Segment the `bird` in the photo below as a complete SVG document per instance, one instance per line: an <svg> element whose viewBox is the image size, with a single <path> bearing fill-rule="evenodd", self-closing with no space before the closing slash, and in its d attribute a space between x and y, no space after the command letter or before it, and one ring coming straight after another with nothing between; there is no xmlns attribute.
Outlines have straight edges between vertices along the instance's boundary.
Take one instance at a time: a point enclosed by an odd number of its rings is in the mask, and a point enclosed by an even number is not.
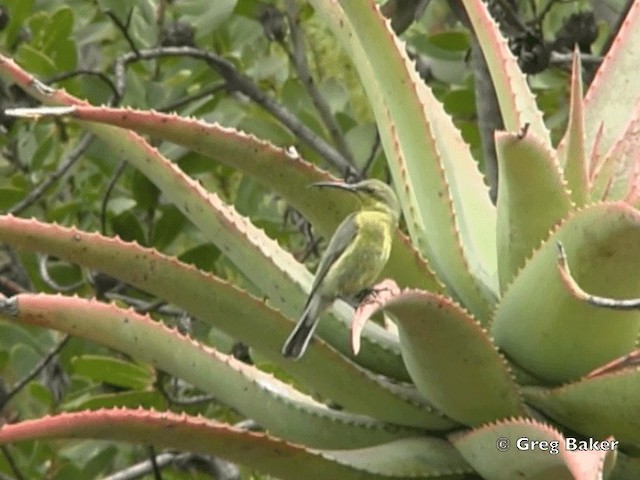
<svg viewBox="0 0 640 480"><path fill-rule="evenodd" d="M382 181L375 179L367 179L353 184L338 182L317 182L309 185L315 187L340 189L356 196L360 204L360 208L346 217L335 231L319 263L312 286L301 316L293 330L283 345L282 353L284 357L296 360L302 357L308 346L319 320L320 315L337 299L353 299L368 293L389 259L394 233L400 219L400 205L392 188Z"/></svg>

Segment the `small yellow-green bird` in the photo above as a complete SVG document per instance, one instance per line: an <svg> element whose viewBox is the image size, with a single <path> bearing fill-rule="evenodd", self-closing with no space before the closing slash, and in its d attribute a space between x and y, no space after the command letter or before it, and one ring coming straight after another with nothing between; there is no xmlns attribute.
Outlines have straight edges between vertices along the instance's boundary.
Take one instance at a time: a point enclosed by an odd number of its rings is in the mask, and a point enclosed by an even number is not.
<svg viewBox="0 0 640 480"><path fill-rule="evenodd" d="M353 184L330 182L319 182L311 185L317 187L339 188L356 195L362 207L345 218L335 231L319 264L311 290L300 319L292 332L284 344L282 351L283 356L298 360L304 353L316 327L321 313L338 298L351 299L372 286L387 262L390 254L394 232L398 224L400 216L400 207L394 191L384 182L374 179L369 179Z"/></svg>

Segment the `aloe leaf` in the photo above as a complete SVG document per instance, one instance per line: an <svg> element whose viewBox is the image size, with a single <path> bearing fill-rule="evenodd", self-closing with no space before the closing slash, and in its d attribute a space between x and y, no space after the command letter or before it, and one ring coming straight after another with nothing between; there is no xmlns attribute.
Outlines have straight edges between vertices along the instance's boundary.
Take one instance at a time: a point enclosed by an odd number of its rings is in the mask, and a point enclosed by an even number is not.
<svg viewBox="0 0 640 480"><path fill-rule="evenodd" d="M564 168L565 176L573 203L578 207L583 207L589 199L588 157L585 148L585 133L583 99L582 68L580 57L580 51L576 48L573 55L570 100L570 107L568 125L563 139L557 149L557 155L560 163Z"/></svg>
<svg viewBox="0 0 640 480"><path fill-rule="evenodd" d="M138 410L115 409L76 413L66 413L13 424L5 424L0 429L0 443L7 443L46 438L90 438L146 444L161 448L177 449L224 457L229 460L252 467L281 479L299 479L301 470L305 472L305 478L311 480L333 478L344 480L427 479L428 475L393 476L366 471L331 457L332 451L326 453L322 450L313 450L277 439L267 434L247 431L216 421L168 412L149 412Z"/></svg>
<svg viewBox="0 0 640 480"><path fill-rule="evenodd" d="M477 166L459 132L430 89L419 77L401 44L372 0L362 2L315 0L311 2L350 53L373 108L390 165L412 241L426 257L438 276L483 322L487 320L497 291L496 254L493 244L495 232L495 211Z"/></svg>
<svg viewBox="0 0 640 480"><path fill-rule="evenodd" d="M388 295L384 300L382 294L376 299L376 308L391 314L398 327L403 355L408 370L419 391L431 402L448 416L466 425L476 425L493 419L525 414L525 409L518 390L506 363L489 338L486 332L473 317L446 297L416 290L407 290L401 293Z"/></svg>
<svg viewBox="0 0 640 480"><path fill-rule="evenodd" d="M600 136L597 153L602 154L609 150L624 128L640 96L640 83L637 79L637 69L640 64L640 6L639 2L633 2L625 19L610 49L607 53L596 74L585 97L585 113L586 151L591 152L594 146L595 139ZM597 135L602 125L604 126L601 135Z"/></svg>
<svg viewBox="0 0 640 480"><path fill-rule="evenodd" d="M520 69L504 38L501 34L498 27L488 11L485 3L480 0L463 0L464 5L472 24L488 66L495 89L506 131L518 132L527 125L530 132L534 133L543 143L546 148L551 148L551 140L549 131L544 123L542 114L527 83L526 77Z"/></svg>
<svg viewBox="0 0 640 480"><path fill-rule="evenodd" d="M610 150L606 153L594 175L594 196L605 197L609 200L623 200L630 203L637 201L640 182L640 129L640 97L638 97L635 108L619 138L615 140Z"/></svg>
<svg viewBox="0 0 640 480"><path fill-rule="evenodd" d="M126 109L86 106L77 106L67 114L77 119L108 124L129 129L179 144L216 161L247 173L263 185L278 192L280 196L310 220L322 235L329 237L343 218L357 207L356 202L346 198L339 192L307 188L310 183L330 179L313 165L302 160L298 155L248 134L232 129L190 118L183 118L173 114ZM381 277L391 276L403 287L409 286L439 292L442 287L422 257L417 254L403 233L397 230L390 259Z"/></svg>
<svg viewBox="0 0 640 480"><path fill-rule="evenodd" d="M604 474L609 472L615 463L616 449L600 450L572 450L566 446L572 446L558 431L544 424L528 419L513 419L479 427L473 431L450 435L449 438L463 456L483 478L489 478L493 480L512 480L516 478L523 478L541 480L553 478L559 480L595 480L606 478Z"/></svg>
<svg viewBox="0 0 640 480"><path fill-rule="evenodd" d="M389 475L391 478L404 477L427 476L439 479L465 478L463 473L474 473L454 447L446 441L438 438L422 437L402 439L367 448L336 451L326 451L325 455L338 461L373 473Z"/></svg>
<svg viewBox="0 0 640 480"><path fill-rule="evenodd" d="M522 267L525 261L547 236L553 227L566 217L572 206L569 194L565 187L563 178L553 150L548 149L533 132L522 136L505 132L497 132L495 141L499 172L497 242L500 284L503 291Z"/></svg>
<svg viewBox="0 0 640 480"><path fill-rule="evenodd" d="M217 399L252 419L277 436L319 448L344 448L373 445L393 439L416 435L417 430L382 423L363 416L359 416L331 409L294 389L271 375L215 350L204 346L145 316L107 304L75 297L54 296L41 294L22 294L0 302L0 314L6 320L60 330L118 350L170 373L214 395Z"/></svg>
<svg viewBox="0 0 640 480"><path fill-rule="evenodd" d="M640 370L636 368L628 368L621 371L581 380L553 389L526 387L524 391L527 401L550 418L584 435L599 438L604 438L611 435L621 442L632 444L640 444L640 395Z"/></svg>
<svg viewBox="0 0 640 480"><path fill-rule="evenodd" d="M196 181L185 175L175 164L164 157L141 137L133 132L91 122L81 122L83 126L101 138L118 157L124 158L151 180L197 227L208 238L260 289L266 294L271 302L293 319L298 317L311 285L311 276L304 266L295 260L291 254L279 247L277 243L232 208L224 204L217 195L208 192ZM369 324L363 338L364 347L358 360L361 365L383 373L403 371L395 338L376 325ZM0 75L16 83L30 95L49 105L83 106L87 104L61 90L52 89L44 85L7 58L0 56ZM346 355L351 356L345 329L349 317L343 313L337 319L335 315L326 315L327 320L320 323L318 333L326 338ZM344 308L336 311L345 312Z"/></svg>
<svg viewBox="0 0 640 480"><path fill-rule="evenodd" d="M452 422L406 392L393 388L377 376L359 367L320 341L315 341L303 359L295 363L282 357L280 348L291 327L291 323L279 312L258 299L228 283L151 249L142 248L138 245L54 225L42 224L36 221L0 216L0 240L24 249L44 252L112 275L127 283L154 294L185 309L191 315L213 325L254 348L268 360L278 365L311 391L319 393L356 412L367 414L394 423L414 425L437 430L451 428Z"/></svg>
<svg viewBox="0 0 640 480"><path fill-rule="evenodd" d="M577 378L612 359L622 356L634 348L640 325L640 312L614 311L591 306L574 298L563 285L556 263L557 242L562 242L575 279L581 287L593 294L613 298L634 298L640 291L640 258L637 254L637 247L640 242L640 213L626 204L619 202L594 205L572 214L531 258L506 291L496 313L490 331L496 343L506 355L523 368L548 381L561 382Z"/></svg>

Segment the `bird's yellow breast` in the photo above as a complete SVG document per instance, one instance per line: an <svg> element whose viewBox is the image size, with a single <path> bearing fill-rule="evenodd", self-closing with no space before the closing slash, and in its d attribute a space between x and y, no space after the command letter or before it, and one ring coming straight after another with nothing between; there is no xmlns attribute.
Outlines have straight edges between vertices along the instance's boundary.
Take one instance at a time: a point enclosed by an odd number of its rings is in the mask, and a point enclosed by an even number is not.
<svg viewBox="0 0 640 480"><path fill-rule="evenodd" d="M374 211L364 211L358 213L354 219L358 227L356 236L353 241L331 268L328 276L335 280L332 286L338 295L352 296L373 285L387 262L390 253L392 242L393 227L390 223L388 215Z"/></svg>

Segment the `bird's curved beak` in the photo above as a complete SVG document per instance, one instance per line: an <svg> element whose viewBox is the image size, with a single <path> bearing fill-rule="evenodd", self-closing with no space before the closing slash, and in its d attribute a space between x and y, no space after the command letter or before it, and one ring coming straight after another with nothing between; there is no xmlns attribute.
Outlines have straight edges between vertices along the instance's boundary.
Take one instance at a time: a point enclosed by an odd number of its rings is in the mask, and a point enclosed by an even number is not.
<svg viewBox="0 0 640 480"><path fill-rule="evenodd" d="M328 181L324 182L316 182L309 185L309 188L313 187L324 188L324 187L341 189L352 193L356 193L357 191L354 184L349 184L341 182L334 182Z"/></svg>

